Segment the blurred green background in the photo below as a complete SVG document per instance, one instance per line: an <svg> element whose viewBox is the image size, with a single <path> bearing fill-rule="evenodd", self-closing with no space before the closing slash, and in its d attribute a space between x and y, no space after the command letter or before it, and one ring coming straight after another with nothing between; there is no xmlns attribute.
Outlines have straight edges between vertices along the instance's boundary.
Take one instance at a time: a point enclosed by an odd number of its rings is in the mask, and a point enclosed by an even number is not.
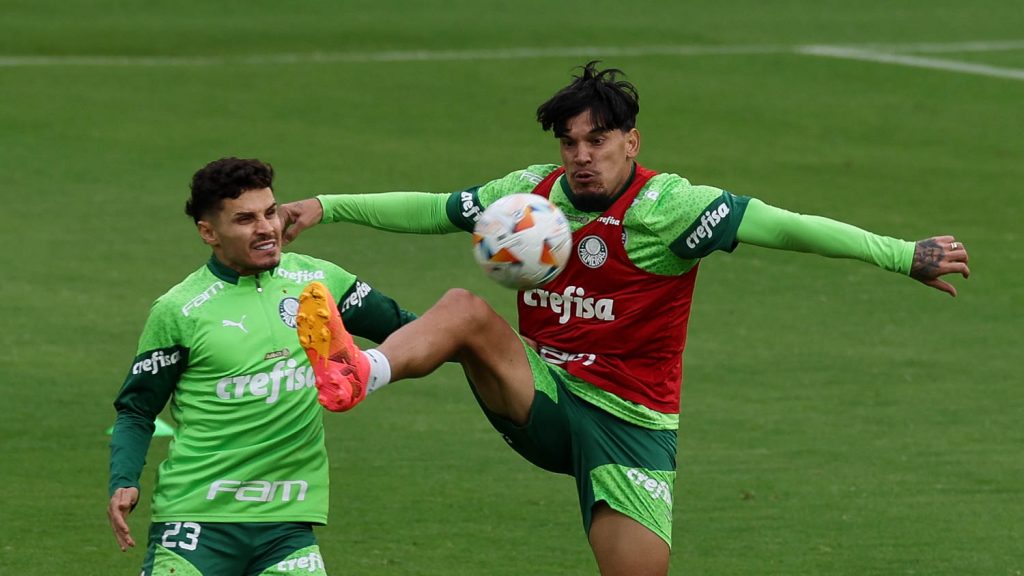
<svg viewBox="0 0 1024 576"><path fill-rule="evenodd" d="M1018 369L1024 310L1020 252L1024 158L1024 58L1024 10L1019 2L1002 1L540 2L433 1L175 2L0 0L0 190L6 207L0 342L0 574L137 574L142 560L153 468L166 451L166 438L153 441L141 504L131 520L139 548L120 554L106 521L107 426L150 303L209 256L182 210L191 173L210 160L229 155L260 157L276 166L278 198L286 202L320 193L402 190L452 191L487 181L529 164L558 161L556 144L533 120L535 108L590 58L624 69L641 92L642 163L796 211L829 216L905 240L952 233L970 249L973 275L956 299L862 264L745 247L702 264L687 351L675 503L673 574L1012 575L1024 574L1024 393ZM459 370L447 366L429 378L392 385L351 414L326 416L333 478L331 524L317 532L331 574L596 574L596 567L581 528L572 481L533 468L505 446L480 413ZM471 288L512 319L515 299L476 270L465 235L411 238L335 224L310 230L291 248L338 262L419 313L452 286ZM804 55L799 45L878 45L936 59L1000 67L1007 77Z"/></svg>

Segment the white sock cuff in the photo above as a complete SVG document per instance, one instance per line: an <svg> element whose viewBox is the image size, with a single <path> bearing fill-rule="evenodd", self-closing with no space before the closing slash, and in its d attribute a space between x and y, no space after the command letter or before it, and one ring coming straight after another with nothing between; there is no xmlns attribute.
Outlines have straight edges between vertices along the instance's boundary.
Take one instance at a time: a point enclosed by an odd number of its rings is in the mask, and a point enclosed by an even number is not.
<svg viewBox="0 0 1024 576"><path fill-rule="evenodd" d="M370 371L367 384L367 395L388 384L391 379L391 370L389 361L380 351L374 348L363 351L370 364Z"/></svg>

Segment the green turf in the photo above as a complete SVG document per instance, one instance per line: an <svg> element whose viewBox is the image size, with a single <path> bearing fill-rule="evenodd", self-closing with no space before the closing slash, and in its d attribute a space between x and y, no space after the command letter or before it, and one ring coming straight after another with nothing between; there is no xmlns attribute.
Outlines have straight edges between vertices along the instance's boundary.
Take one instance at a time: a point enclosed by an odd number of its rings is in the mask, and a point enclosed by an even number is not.
<svg viewBox="0 0 1024 576"><path fill-rule="evenodd" d="M278 2L37 2L0 0L0 185L6 210L0 370L0 482L0 574L136 574L144 551L118 552L105 517L107 448L104 432L150 302L208 257L182 210L189 176L206 161L225 155L257 156L274 163L283 201L320 193L399 189L456 190L534 163L558 160L554 142L533 122L533 110L587 57L560 55L499 59L252 63L246 56L667 45L756 46L1023 40L1024 14L1013 0L978 2L611 2L305 2L301 10ZM1023 81L785 53L684 56L618 56L597 50L592 55L626 70L641 90L642 162L794 210L832 216L882 233L912 239L953 232L970 248L973 273L957 300L869 266L745 247L702 264L687 350L675 515L673 574L746 575L1018 575L1024 573L1024 394L1016 367L1024 316L1020 253L1024 146ZM331 523L318 534L331 573L361 575L596 574L596 567L581 531L572 481L530 468L487 426L458 370L448 366L427 379L390 386L353 413L327 417L334 486ZM512 296L476 271L464 236L416 239L340 226L313 229L294 248L337 261L419 312L452 286L470 287L511 317ZM7 65L7 56L209 57L216 61L170 65ZM1024 50L928 55L1021 70ZM167 439L155 439L149 460L145 501ZM144 537L149 504L144 501L131 519L136 538Z"/></svg>

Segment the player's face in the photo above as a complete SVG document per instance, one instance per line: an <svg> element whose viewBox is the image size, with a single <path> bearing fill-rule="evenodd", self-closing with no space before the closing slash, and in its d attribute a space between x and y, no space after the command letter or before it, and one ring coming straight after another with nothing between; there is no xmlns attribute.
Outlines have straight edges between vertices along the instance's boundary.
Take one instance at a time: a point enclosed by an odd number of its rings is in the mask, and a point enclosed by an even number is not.
<svg viewBox="0 0 1024 576"><path fill-rule="evenodd" d="M279 263L281 255L282 225L277 215L278 206L271 188L247 190L235 198L223 199L220 211L209 220L200 220L199 225L200 234L205 242L213 247L214 254L222 263L243 275L250 275L273 268Z"/></svg>
<svg viewBox="0 0 1024 576"><path fill-rule="evenodd" d="M570 187L580 203L605 207L604 201L618 193L631 174L633 162L639 151L639 134L635 128L625 132L617 129L605 130L594 127L590 112L585 111L567 121L566 133L559 138L561 156Z"/></svg>

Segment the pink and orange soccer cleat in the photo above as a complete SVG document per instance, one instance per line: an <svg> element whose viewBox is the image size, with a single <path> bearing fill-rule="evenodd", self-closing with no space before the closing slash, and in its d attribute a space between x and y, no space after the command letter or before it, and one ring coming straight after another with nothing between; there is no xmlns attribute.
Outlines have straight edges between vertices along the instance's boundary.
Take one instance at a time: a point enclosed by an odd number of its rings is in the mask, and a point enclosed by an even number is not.
<svg viewBox="0 0 1024 576"><path fill-rule="evenodd" d="M299 298L299 308L296 320L299 341L313 367L319 402L329 410L337 412L349 410L366 397L366 384L370 370L369 363L345 328L339 311L328 289L324 284L315 281L306 286Z"/></svg>

